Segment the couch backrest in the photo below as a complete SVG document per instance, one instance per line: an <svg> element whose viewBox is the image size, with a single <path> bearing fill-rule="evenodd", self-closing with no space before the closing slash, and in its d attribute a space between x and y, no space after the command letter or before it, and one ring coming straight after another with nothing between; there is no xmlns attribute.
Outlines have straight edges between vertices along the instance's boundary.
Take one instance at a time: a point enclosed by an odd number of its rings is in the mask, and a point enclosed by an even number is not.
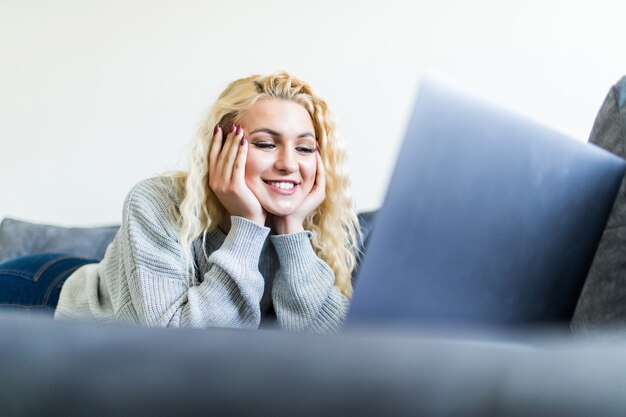
<svg viewBox="0 0 626 417"><path fill-rule="evenodd" d="M626 323L626 182L624 179L621 185L582 292L572 322L572 329L576 331L589 329L602 325L618 325ZM623 77L609 92L596 118L590 137L590 142L623 158L626 156L625 146L626 140L626 77Z"/></svg>
<svg viewBox="0 0 626 417"><path fill-rule="evenodd" d="M114 238L119 226L80 228L69 228L50 225L32 223L6 217L0 224L0 262L20 256L35 253L62 253L92 259L101 260L109 244Z"/></svg>

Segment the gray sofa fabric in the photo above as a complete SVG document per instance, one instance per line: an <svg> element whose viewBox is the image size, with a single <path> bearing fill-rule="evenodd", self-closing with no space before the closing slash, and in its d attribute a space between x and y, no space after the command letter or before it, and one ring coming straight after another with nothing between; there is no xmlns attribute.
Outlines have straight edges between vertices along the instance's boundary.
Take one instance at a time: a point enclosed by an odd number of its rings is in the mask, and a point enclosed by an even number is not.
<svg viewBox="0 0 626 417"><path fill-rule="evenodd" d="M577 332L605 325L617 325L626 323L626 178L622 183L586 280L572 322L572 329ZM589 142L607 150L622 158L626 157L625 143L626 139L626 77L623 77L609 92L596 118L590 137Z"/></svg>
<svg viewBox="0 0 626 417"><path fill-rule="evenodd" d="M118 226L84 228L69 228L28 222L10 218L5 218L0 225L0 262L20 256L35 253L61 253L89 259L102 259L107 248L118 230Z"/></svg>
<svg viewBox="0 0 626 417"><path fill-rule="evenodd" d="M624 338L579 340L560 335L545 339L521 335L512 342L475 338L458 339L416 331L390 332L372 331L333 335L295 334L273 330L183 329L160 329L90 323L55 322L34 317L0 316L0 400L2 416L41 416L247 416L251 415L294 416L534 416L623 416L626 409L626 342Z"/></svg>

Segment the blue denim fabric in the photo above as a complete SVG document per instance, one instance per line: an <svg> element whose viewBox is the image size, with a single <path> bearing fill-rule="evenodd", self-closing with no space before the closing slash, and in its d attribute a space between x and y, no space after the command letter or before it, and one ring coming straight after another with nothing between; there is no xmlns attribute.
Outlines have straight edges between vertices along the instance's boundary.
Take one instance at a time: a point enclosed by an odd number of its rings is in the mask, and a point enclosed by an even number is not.
<svg viewBox="0 0 626 417"><path fill-rule="evenodd" d="M100 262L98 260L88 259L56 253L47 253L43 254L32 254L16 258L0 263L0 310L10 309L31 312L43 312L52 314L57 304L62 285L69 276L80 267L87 264Z"/></svg>

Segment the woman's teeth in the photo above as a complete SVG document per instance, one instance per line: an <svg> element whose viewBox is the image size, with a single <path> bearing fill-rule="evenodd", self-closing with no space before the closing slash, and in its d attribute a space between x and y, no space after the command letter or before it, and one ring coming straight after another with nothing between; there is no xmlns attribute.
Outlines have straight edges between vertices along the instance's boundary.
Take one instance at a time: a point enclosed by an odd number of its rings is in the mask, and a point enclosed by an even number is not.
<svg viewBox="0 0 626 417"><path fill-rule="evenodd" d="M268 182L268 184L278 188L288 190L293 188L294 186L294 184L289 182Z"/></svg>

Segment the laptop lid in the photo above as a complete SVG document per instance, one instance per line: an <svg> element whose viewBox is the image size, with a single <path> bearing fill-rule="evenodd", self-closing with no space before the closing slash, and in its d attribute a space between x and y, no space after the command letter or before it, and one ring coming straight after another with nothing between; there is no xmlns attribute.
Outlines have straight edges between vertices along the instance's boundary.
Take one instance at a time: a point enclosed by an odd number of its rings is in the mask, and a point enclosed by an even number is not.
<svg viewBox="0 0 626 417"><path fill-rule="evenodd" d="M422 83L384 202L368 241L367 250L360 270L347 320L348 324L412 324L492 327L542 325L570 322L625 169L623 160L593 145L582 143L470 96L438 81L427 80Z"/></svg>

